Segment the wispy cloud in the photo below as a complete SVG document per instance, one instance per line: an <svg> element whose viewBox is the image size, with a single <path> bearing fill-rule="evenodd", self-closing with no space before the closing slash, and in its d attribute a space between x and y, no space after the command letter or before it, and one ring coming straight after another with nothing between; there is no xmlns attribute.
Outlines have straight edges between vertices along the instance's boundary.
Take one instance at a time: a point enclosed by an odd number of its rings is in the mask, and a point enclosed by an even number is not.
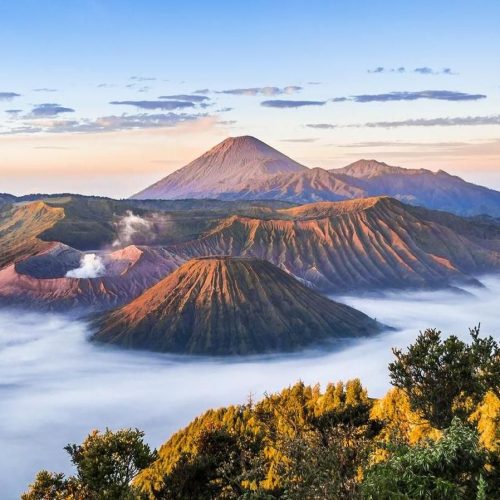
<svg viewBox="0 0 500 500"><path fill-rule="evenodd" d="M264 96L289 95L293 94L302 90L302 87L293 85L281 88L273 86L262 87L242 88L232 89L217 91L217 93L234 95L253 96L263 95Z"/></svg>
<svg viewBox="0 0 500 500"><path fill-rule="evenodd" d="M158 79L155 77L150 77L136 76L132 76L131 75L130 80L132 80L140 82L152 81L156 81Z"/></svg>
<svg viewBox="0 0 500 500"><path fill-rule="evenodd" d="M7 109L9 110L5 110L5 114L6 113L14 117L19 115L22 111L21 109Z"/></svg>
<svg viewBox="0 0 500 500"><path fill-rule="evenodd" d="M118 85L109 83L101 83L97 85L97 88L114 88L118 87Z"/></svg>
<svg viewBox="0 0 500 500"><path fill-rule="evenodd" d="M290 139L282 139L281 142L294 143L311 143L317 141L317 138L292 138Z"/></svg>
<svg viewBox="0 0 500 500"><path fill-rule="evenodd" d="M337 128L337 125L326 123L318 123L314 124L306 124L306 127L316 129L333 129Z"/></svg>
<svg viewBox="0 0 500 500"><path fill-rule="evenodd" d="M20 97L20 94L13 92L0 92L0 101L9 101L16 97Z"/></svg>
<svg viewBox="0 0 500 500"><path fill-rule="evenodd" d="M408 73L415 73L423 75L456 75L457 73L453 72L450 68L446 67L441 69L434 69L430 67L426 66L421 67L417 67L413 69L408 69L403 66L395 68L391 68L380 66L367 70L368 73L376 74L387 73L397 73L401 74Z"/></svg>
<svg viewBox="0 0 500 500"><path fill-rule="evenodd" d="M32 110L29 116L33 118L48 117L52 117L64 113L74 112L75 110L71 108L65 107L55 103L41 103L43 104L36 105Z"/></svg>
<svg viewBox="0 0 500 500"><path fill-rule="evenodd" d="M300 100L267 100L262 102L261 101L261 105L265 107L280 108L282 109L287 108L296 108L310 106L321 106L325 105L327 101Z"/></svg>
<svg viewBox="0 0 500 500"><path fill-rule="evenodd" d="M50 93L57 92L57 89L51 88L37 88L32 90L35 92L46 92Z"/></svg>
<svg viewBox="0 0 500 500"><path fill-rule="evenodd" d="M367 148L371 149L384 147L385 148L391 147L392 148L422 148L422 147L439 149L443 148L458 147L473 145L475 143L459 142L414 142L392 141L365 141L359 142L345 144L339 144L336 146L343 148L350 148L354 149Z"/></svg>
<svg viewBox="0 0 500 500"><path fill-rule="evenodd" d="M110 104L115 105L120 105L133 106L141 109L156 110L156 109L163 110L174 110L193 107L195 106L194 102L190 101L178 100L127 100L123 101L111 101Z"/></svg>
<svg viewBox="0 0 500 500"><path fill-rule="evenodd" d="M341 97L332 99L333 102L338 102L348 100L360 103L377 102L408 101L413 101L423 99L454 101L474 101L486 98L487 96L483 94L473 94L461 92L445 90L427 90L414 92L408 91L392 92L380 94L365 94L348 97Z"/></svg>
<svg viewBox="0 0 500 500"><path fill-rule="evenodd" d="M490 125L500 125L500 115L492 115L488 116L480 116L454 117L442 117L427 119L422 118L418 119L411 119L399 121L391 121L369 122L364 124L350 125L353 127L386 128L409 127L421 127L444 126L467 126Z"/></svg>
<svg viewBox="0 0 500 500"><path fill-rule="evenodd" d="M144 113L132 115L114 115L104 116L96 119L68 120L56 119L52 120L38 121L36 125L23 124L23 126L12 128L6 131L0 132L0 135L32 134L41 132L48 133L86 133L109 132L125 130L169 127L173 127L185 122L195 121L208 116L204 114L196 114L174 113L169 113L150 114Z"/></svg>
<svg viewBox="0 0 500 500"><path fill-rule="evenodd" d="M167 95L159 96L158 99L175 100L182 101L186 101L195 103L202 102L206 101L211 99L208 96L202 95L184 94L181 94L177 95Z"/></svg>

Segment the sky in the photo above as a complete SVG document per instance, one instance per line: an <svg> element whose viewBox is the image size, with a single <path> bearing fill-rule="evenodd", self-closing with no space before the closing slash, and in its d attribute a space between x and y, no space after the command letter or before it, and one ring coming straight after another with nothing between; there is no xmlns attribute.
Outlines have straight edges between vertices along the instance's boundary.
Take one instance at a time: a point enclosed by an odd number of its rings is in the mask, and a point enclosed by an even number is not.
<svg viewBox="0 0 500 500"><path fill-rule="evenodd" d="M391 164L415 168L443 169L473 182L500 189L500 3L496 0L452 0L412 2L369 0L256 0L252 2L125 0L0 0L0 42L2 49L0 76L0 193L70 192L125 198L179 168L228 136L253 135L309 167L337 168L361 158L374 158Z"/></svg>

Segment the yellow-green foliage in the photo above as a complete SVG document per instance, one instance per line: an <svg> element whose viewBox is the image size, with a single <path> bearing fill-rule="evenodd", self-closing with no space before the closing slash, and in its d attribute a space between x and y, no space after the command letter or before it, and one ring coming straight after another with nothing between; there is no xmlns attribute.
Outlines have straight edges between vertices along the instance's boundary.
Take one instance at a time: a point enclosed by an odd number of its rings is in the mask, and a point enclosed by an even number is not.
<svg viewBox="0 0 500 500"><path fill-rule="evenodd" d="M333 411L338 411L362 405L372 405L365 390L358 378L345 383L329 384L323 393L318 385L308 386L300 382L277 393L269 395L256 404L250 404L210 410L194 420L185 428L175 433L158 451L158 458L153 464L138 475L135 484L145 491L151 492L152 488L159 488L166 473L170 472L183 452L195 452L197 438L202 430L221 428L239 434L247 432L262 436L265 444L264 455L267 462L267 476L262 486L266 489L271 489L279 483L277 467L283 457L276 445L277 436L292 438L304 432L312 419Z"/></svg>
<svg viewBox="0 0 500 500"><path fill-rule="evenodd" d="M370 400L358 378L347 382L330 383L323 392L319 385L308 386L300 382L277 393L269 395L257 403L210 410L194 420L185 428L177 432L159 449L158 458L151 466L141 472L134 483L141 489L150 493L161 486L164 475L170 472L183 453L196 453L196 443L201 431L213 429L224 429L237 435L249 433L262 439L264 460L266 465L265 479L258 484L253 483L250 489L272 490L280 485L280 470L287 459L283 454L279 440L293 439L298 436L307 436L312 421L328 414L340 413L349 409L368 408L371 421L382 423L381 430L373 439L371 463L387 459L388 453L376 443L399 442L414 445L427 439L436 440L443 434L411 409L408 398L402 389L392 388L380 400ZM471 420L476 423L481 442L489 450L499 452L500 400L490 391L472 415Z"/></svg>
<svg viewBox="0 0 500 500"><path fill-rule="evenodd" d="M400 389L394 388L388 391L386 395L374 403L371 413L371 418L384 422L384 427L379 437L385 441L394 440L406 442L410 444L414 444L426 438L437 439L441 434L438 430L433 428L428 422L411 409L407 395Z"/></svg>
<svg viewBox="0 0 500 500"><path fill-rule="evenodd" d="M500 453L500 399L490 390L485 396L483 400L471 416L470 420L476 423L478 431L480 435L480 441L483 446L494 453Z"/></svg>

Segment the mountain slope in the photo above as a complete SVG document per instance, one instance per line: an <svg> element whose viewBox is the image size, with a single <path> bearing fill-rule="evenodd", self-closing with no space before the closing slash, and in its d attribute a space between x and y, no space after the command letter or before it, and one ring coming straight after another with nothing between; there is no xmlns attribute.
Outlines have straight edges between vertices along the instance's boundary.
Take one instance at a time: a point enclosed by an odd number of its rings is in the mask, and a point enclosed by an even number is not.
<svg viewBox="0 0 500 500"><path fill-rule="evenodd" d="M390 196L410 204L469 216L486 214L500 218L500 192L467 182L460 178L441 171L435 172L424 169L409 169L393 166L374 160L359 160L345 167L328 171L320 168L309 169L253 137L243 136L227 139L187 165L133 196L137 199L149 199L215 198L229 200L278 200L299 203L309 203L317 201L337 201L370 196Z"/></svg>
<svg viewBox="0 0 500 500"><path fill-rule="evenodd" d="M142 199L159 199L206 198L215 197L225 192L239 191L241 185L251 180L264 178L280 173L290 173L302 171L306 168L278 151L259 140L250 136L241 136L227 139L187 165L149 187L136 194L131 198Z"/></svg>
<svg viewBox="0 0 500 500"><path fill-rule="evenodd" d="M79 278L66 276L66 271L79 267L79 261L84 254L60 243L52 243L46 250L19 262L0 269L0 305L9 306L18 306L40 310L66 310L77 312L105 310L122 305L138 296L145 290L173 271L182 263L183 259L171 254L164 249L131 246L114 252L99 254L104 270L104 275L95 277Z"/></svg>
<svg viewBox="0 0 500 500"><path fill-rule="evenodd" d="M500 268L500 224L467 219L405 205L391 198L377 197L334 203L320 203L282 210L271 220L237 216L229 217L200 239L181 245L170 247L170 251L187 259L199 256L220 254L255 257L267 260L324 291L336 292L360 289L425 287L442 287L454 283L468 281L471 274L495 270Z"/></svg>
<svg viewBox="0 0 500 500"><path fill-rule="evenodd" d="M500 217L500 192L467 182L459 177L451 175L441 170L435 172L425 169L410 169L395 167L373 160L360 160L350 165L329 171L338 176L346 183L364 191L366 196L377 196L382 195L391 196L408 203L438 210L447 211L467 216L485 214Z"/></svg>
<svg viewBox="0 0 500 500"><path fill-rule="evenodd" d="M64 212L62 208L55 207L51 207L41 201L31 203L15 207L11 206L0 212L0 269L11 263L16 262L35 254L46 250L52 246L51 242L42 241L41 234L51 228L64 218Z"/></svg>
<svg viewBox="0 0 500 500"><path fill-rule="evenodd" d="M299 203L309 203L317 201L337 201L365 196L364 190L345 182L341 177L320 168L315 168L293 173L278 174L269 178L251 180L245 185L240 187L240 191L221 194L220 197L224 199L284 200Z"/></svg>
<svg viewBox="0 0 500 500"><path fill-rule="evenodd" d="M221 257L211 257L191 260L126 306L106 314L96 321L94 340L116 344L124 347L190 354L226 355L231 354L243 355L275 351L289 351L321 340L358 337L376 333L382 327L367 316L347 306L335 303L304 286L291 276L264 260Z"/></svg>

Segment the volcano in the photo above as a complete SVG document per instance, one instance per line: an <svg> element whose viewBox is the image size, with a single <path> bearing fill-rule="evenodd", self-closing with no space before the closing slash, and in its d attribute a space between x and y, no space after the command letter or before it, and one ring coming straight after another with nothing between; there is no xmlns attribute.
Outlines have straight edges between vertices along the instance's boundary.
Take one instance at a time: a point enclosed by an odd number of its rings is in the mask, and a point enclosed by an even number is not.
<svg viewBox="0 0 500 500"><path fill-rule="evenodd" d="M334 302L315 292L284 271L266 261L252 258L237 258L225 256L193 259L125 306L100 316L93 324L94 330L93 340L118 345L125 348L189 354L214 355L244 355L271 352L287 352L320 342L368 336L380 331L383 326L364 314L348 306Z"/></svg>
<svg viewBox="0 0 500 500"><path fill-rule="evenodd" d="M263 142L251 136L229 137L187 165L133 196L136 199L171 199L220 197L222 193L238 192L245 188L247 183L271 177L277 174L307 171L306 167L300 164Z"/></svg>

